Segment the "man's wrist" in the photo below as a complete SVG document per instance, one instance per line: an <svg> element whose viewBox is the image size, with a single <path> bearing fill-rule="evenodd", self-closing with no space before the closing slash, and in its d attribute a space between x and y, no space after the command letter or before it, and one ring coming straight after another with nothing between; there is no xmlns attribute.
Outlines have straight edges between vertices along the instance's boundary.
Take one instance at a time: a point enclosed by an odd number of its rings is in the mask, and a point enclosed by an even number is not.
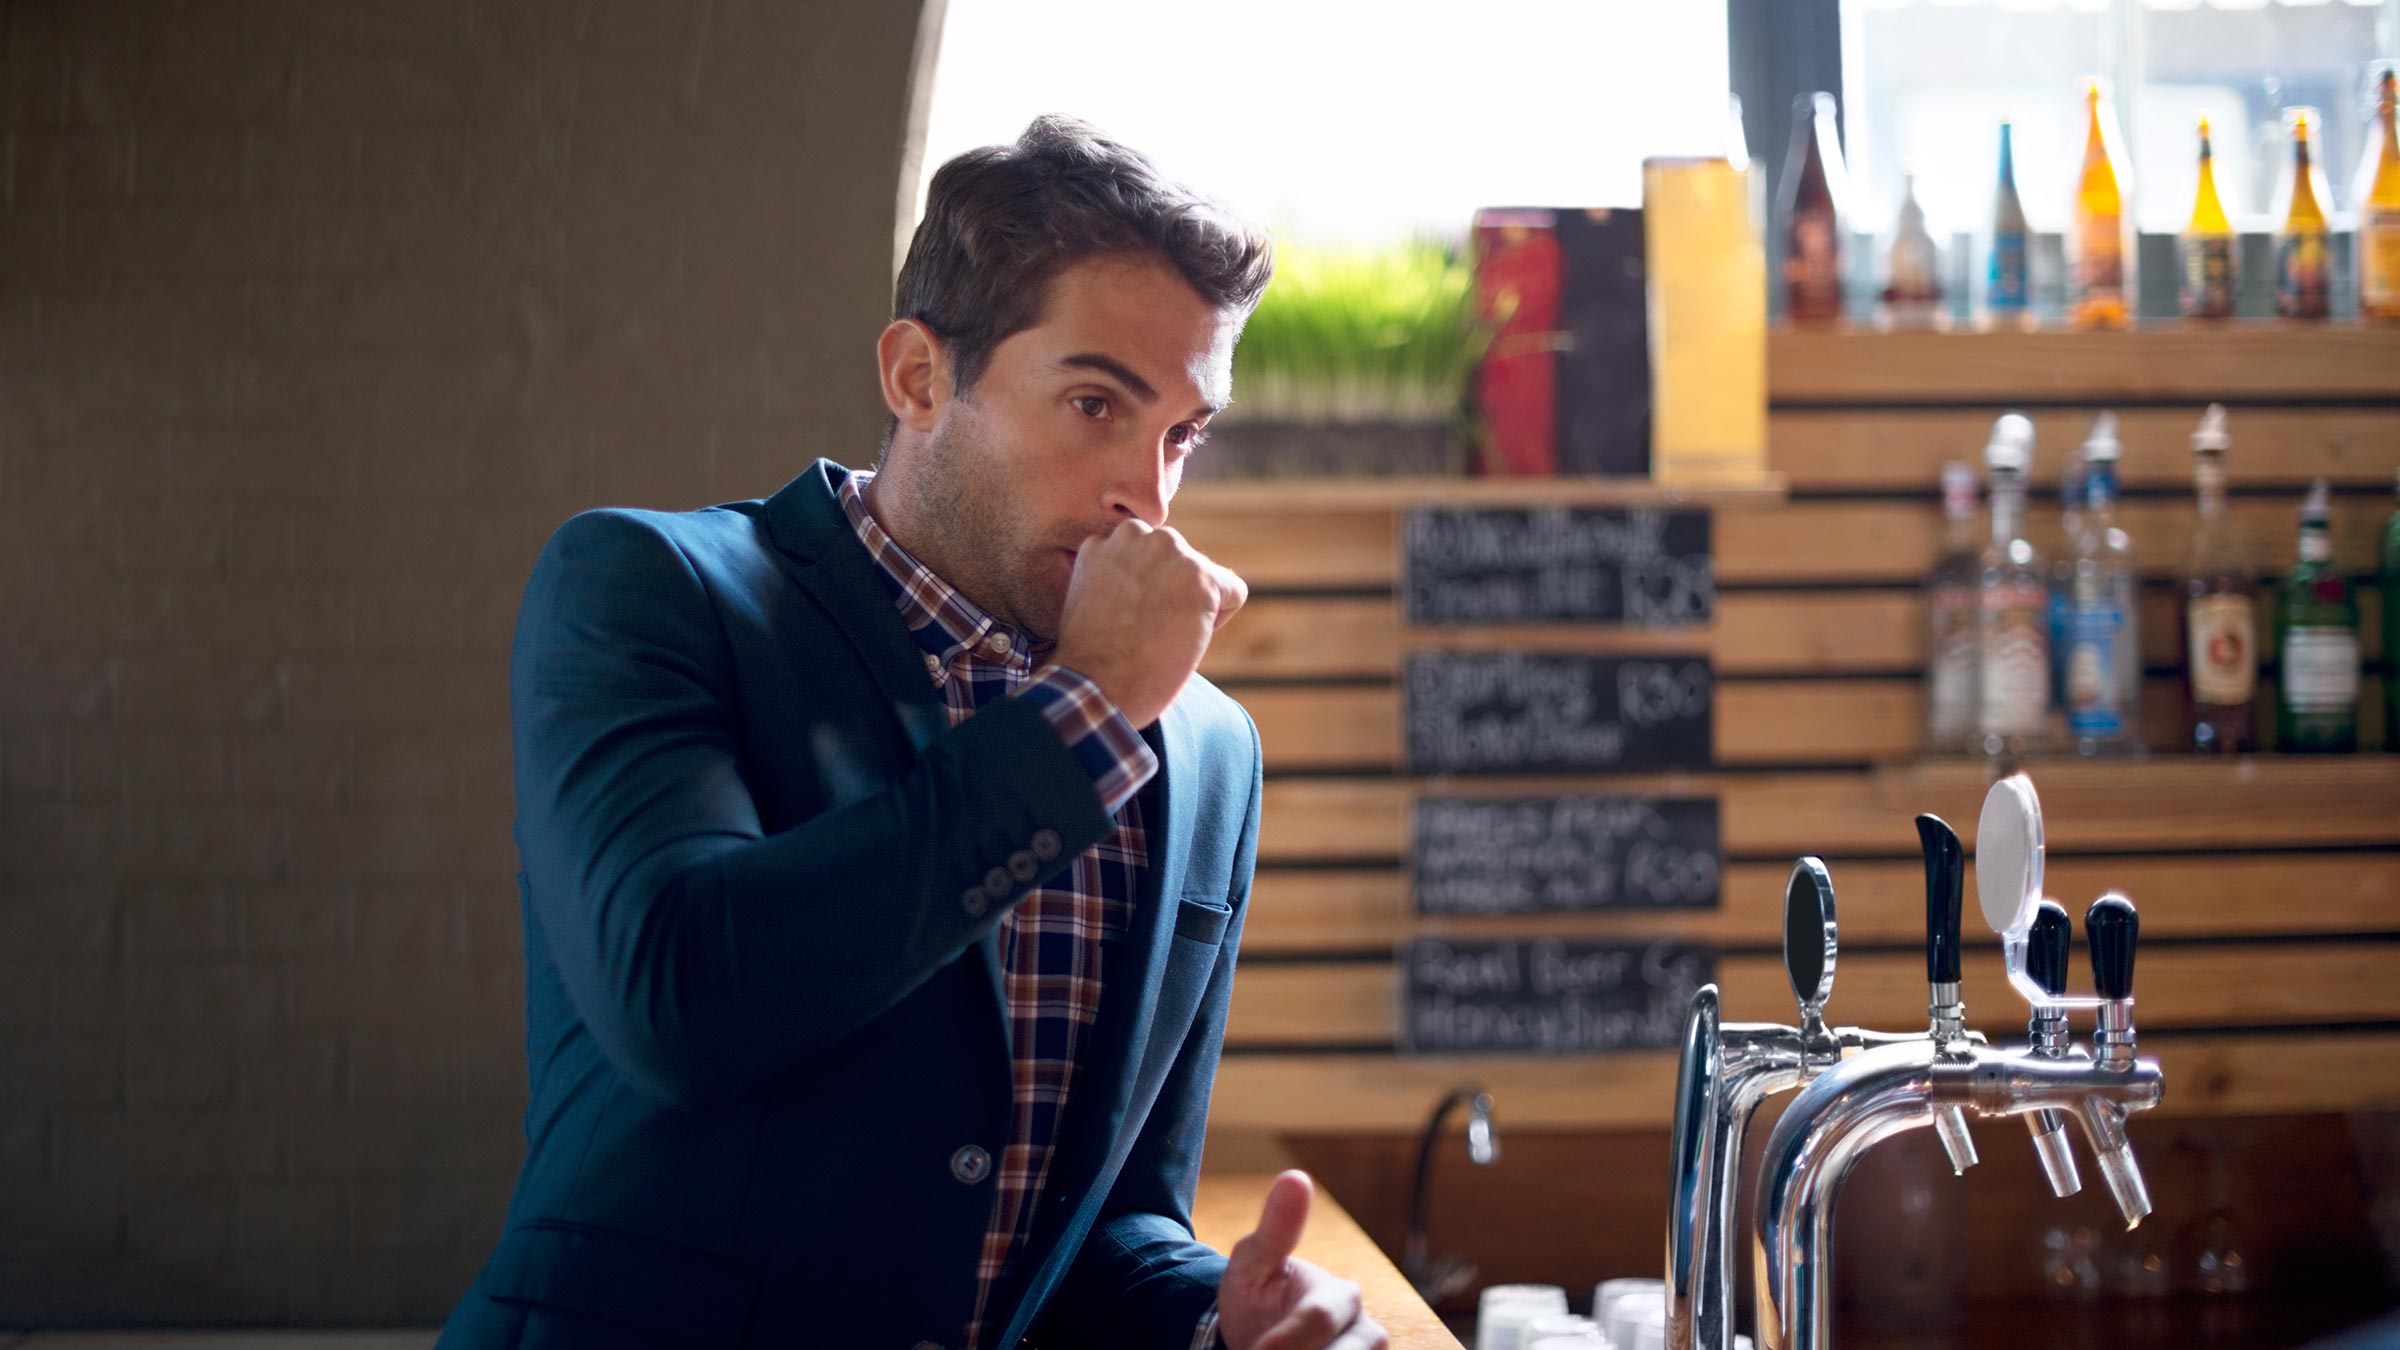
<svg viewBox="0 0 2400 1350"><path fill-rule="evenodd" d="M1113 816L1158 770L1158 759L1124 715L1092 679L1068 667L1054 664L1042 667L1010 693L1031 703L1059 732L1073 754L1090 775L1104 811Z"/></svg>

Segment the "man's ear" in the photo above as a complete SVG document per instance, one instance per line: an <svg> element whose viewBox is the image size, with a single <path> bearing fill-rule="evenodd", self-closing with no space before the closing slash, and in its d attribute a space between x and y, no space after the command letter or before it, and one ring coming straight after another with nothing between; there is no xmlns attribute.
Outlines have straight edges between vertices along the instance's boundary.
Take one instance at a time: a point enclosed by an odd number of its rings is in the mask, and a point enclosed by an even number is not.
<svg viewBox="0 0 2400 1350"><path fill-rule="evenodd" d="M940 405L949 398L949 353L939 337L918 320L902 318L889 323L877 342L880 383L887 408L900 425L921 434L932 431Z"/></svg>

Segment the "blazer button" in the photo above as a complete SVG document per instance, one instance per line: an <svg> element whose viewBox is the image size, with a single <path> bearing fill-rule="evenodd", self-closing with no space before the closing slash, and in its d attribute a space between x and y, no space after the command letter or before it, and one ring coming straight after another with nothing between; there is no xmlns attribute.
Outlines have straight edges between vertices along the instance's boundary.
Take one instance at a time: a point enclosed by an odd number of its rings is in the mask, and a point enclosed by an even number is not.
<svg viewBox="0 0 2400 1350"><path fill-rule="evenodd" d="M1014 891L1009 871L1003 867L994 867L986 873L983 882L983 888L989 897L996 900L1008 897Z"/></svg>
<svg viewBox="0 0 2400 1350"><path fill-rule="evenodd" d="M1053 829L1044 828L1037 831L1030 840L1031 851L1038 861L1047 862L1055 860L1060 854L1063 842L1060 835Z"/></svg>
<svg viewBox="0 0 2400 1350"><path fill-rule="evenodd" d="M986 912L989 902L984 890L980 886L968 888L962 892L961 901L963 911L969 918L979 918Z"/></svg>
<svg viewBox="0 0 2400 1350"><path fill-rule="evenodd" d="M1007 866L1010 875L1019 882L1030 882L1038 872L1039 864L1030 851L1020 850L1010 856Z"/></svg>
<svg viewBox="0 0 2400 1350"><path fill-rule="evenodd" d="M940 1343L927 1340L916 1343L912 1350L946 1350Z"/></svg>
<svg viewBox="0 0 2400 1350"><path fill-rule="evenodd" d="M963 1184L972 1185L979 1183L989 1174L991 1164L989 1154L978 1146L968 1145L960 1148L951 1156L950 1167L954 1178Z"/></svg>

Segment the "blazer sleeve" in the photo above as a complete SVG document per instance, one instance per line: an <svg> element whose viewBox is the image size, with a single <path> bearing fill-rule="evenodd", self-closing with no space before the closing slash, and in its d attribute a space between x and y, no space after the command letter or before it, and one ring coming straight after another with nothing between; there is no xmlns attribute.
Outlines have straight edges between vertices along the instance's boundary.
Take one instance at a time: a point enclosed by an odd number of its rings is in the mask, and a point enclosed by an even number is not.
<svg viewBox="0 0 2400 1350"><path fill-rule="evenodd" d="M1035 1324L1029 1340L1047 1350L1102 1350L1131 1345L1180 1347L1192 1343L1199 1319L1213 1308L1226 1257L1195 1238L1189 1218L1198 1179L1210 1095L1220 1058L1240 935L1254 875L1261 802L1262 759L1257 729L1246 716L1252 751L1252 781L1233 868L1232 913L1195 1021L1092 1230Z"/></svg>
<svg viewBox="0 0 2400 1350"><path fill-rule="evenodd" d="M769 836L739 770L730 648L699 573L676 541L639 514L604 508L575 515L552 535L535 564L519 616L509 672L519 841L531 902L571 1002L613 1064L639 1089L686 1107L742 1091L875 1017L984 935L1013 903L1103 837L1110 825L1088 773L1042 713L1024 699L997 700L936 739L891 788ZM998 895L985 887L996 867L1006 884Z"/></svg>

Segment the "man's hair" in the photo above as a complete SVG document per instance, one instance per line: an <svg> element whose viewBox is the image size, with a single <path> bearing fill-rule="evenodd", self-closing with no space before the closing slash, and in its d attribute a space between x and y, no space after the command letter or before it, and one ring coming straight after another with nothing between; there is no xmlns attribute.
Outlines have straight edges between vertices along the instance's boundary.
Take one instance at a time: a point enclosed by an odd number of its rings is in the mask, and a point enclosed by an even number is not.
<svg viewBox="0 0 2400 1350"><path fill-rule="evenodd" d="M953 391L963 395L982 372L998 343L1040 321L1051 281L1061 270L1085 258L1116 254L1171 265L1210 305L1247 314L1272 277L1272 246L1265 234L1236 220L1223 206L1164 176L1148 158L1070 117L1047 115L1035 119L1013 144L968 150L945 163L931 181L927 205L895 284L894 317L918 320L943 340L952 355Z"/></svg>

